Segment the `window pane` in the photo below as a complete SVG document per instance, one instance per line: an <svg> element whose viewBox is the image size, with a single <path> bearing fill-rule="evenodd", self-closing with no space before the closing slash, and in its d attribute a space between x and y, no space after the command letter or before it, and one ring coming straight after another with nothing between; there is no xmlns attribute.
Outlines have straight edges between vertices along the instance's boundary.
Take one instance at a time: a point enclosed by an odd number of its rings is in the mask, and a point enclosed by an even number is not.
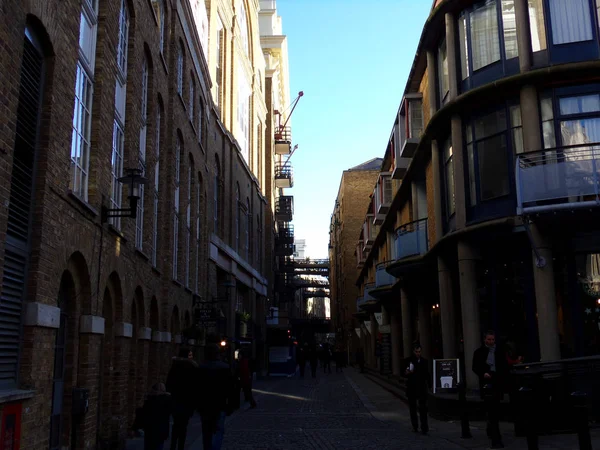
<svg viewBox="0 0 600 450"><path fill-rule="evenodd" d="M422 100L411 100L409 103L409 122L410 138L420 138L422 134L423 130L423 119Z"/></svg>
<svg viewBox="0 0 600 450"><path fill-rule="evenodd" d="M480 189L480 198L483 201L510 194L506 139L504 135L499 135L477 143Z"/></svg>
<svg viewBox="0 0 600 450"><path fill-rule="evenodd" d="M565 146L600 142L600 118L589 118L591 119L586 119L570 121L565 121L561 122L561 128L562 144Z"/></svg>
<svg viewBox="0 0 600 450"><path fill-rule="evenodd" d="M505 57L507 60L518 56L518 49L516 27L515 4L515 0L502 0L501 7L502 5L502 17L504 33Z"/></svg>
<svg viewBox="0 0 600 450"><path fill-rule="evenodd" d="M464 80L469 77L468 64L469 59L467 39L467 24L466 17L463 13L459 19L458 23L460 52L461 68L462 79Z"/></svg>
<svg viewBox="0 0 600 450"><path fill-rule="evenodd" d="M500 60L500 51L496 4L494 0L487 0L486 2L474 10L470 17L473 66L474 71Z"/></svg>
<svg viewBox="0 0 600 450"><path fill-rule="evenodd" d="M478 140L506 130L507 127L506 122L506 113L504 109L502 109L478 118L474 119L475 133L475 139Z"/></svg>
<svg viewBox="0 0 600 450"><path fill-rule="evenodd" d="M444 38L444 40L439 47L438 54L438 68L440 88L440 99L441 103L443 103L449 90L449 75L446 42Z"/></svg>
<svg viewBox="0 0 600 450"><path fill-rule="evenodd" d="M542 4L543 0L528 0L531 35L532 47L533 52L544 50L547 48L546 35L544 17L543 6Z"/></svg>
<svg viewBox="0 0 600 450"><path fill-rule="evenodd" d="M512 139L513 151L517 154L523 153L524 149L522 123L521 110L519 105L514 105L510 107L510 114L512 133Z"/></svg>
<svg viewBox="0 0 600 450"><path fill-rule="evenodd" d="M455 202L454 179L454 172L453 161L451 158L446 165L445 169L446 175L446 204L448 215L449 216L455 213Z"/></svg>
<svg viewBox="0 0 600 450"><path fill-rule="evenodd" d="M469 179L469 190L470 206L475 206L477 203L476 188L475 166L473 145L468 143L467 148L468 159Z"/></svg>
<svg viewBox="0 0 600 450"><path fill-rule="evenodd" d="M592 19L588 0L549 0L550 12L552 27L553 42L555 45L592 40L593 35L592 30Z"/></svg>
<svg viewBox="0 0 600 450"><path fill-rule="evenodd" d="M600 96L596 94L588 95L573 97L567 97L559 99L560 111L561 115L577 114L584 113L596 112L600 111Z"/></svg>

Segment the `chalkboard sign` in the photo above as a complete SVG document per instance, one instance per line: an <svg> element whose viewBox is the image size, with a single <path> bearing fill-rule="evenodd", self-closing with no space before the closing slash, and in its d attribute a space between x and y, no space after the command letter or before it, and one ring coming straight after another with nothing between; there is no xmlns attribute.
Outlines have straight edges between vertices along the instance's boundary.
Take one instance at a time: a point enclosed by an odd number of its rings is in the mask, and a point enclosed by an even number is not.
<svg viewBox="0 0 600 450"><path fill-rule="evenodd" d="M459 359L437 359L433 361L433 393L454 392L457 388L459 382L460 382Z"/></svg>

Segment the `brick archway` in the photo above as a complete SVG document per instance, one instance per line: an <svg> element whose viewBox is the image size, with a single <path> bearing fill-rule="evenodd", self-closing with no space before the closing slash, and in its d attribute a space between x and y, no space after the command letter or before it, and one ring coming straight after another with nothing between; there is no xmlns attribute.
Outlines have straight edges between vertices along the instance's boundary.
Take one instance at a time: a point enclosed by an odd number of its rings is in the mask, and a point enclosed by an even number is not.
<svg viewBox="0 0 600 450"><path fill-rule="evenodd" d="M144 298L142 289L139 285L136 289L131 306L131 341L129 357L129 370L127 392L127 406L128 428L130 429L135 417L135 412L137 408L142 406L144 401L147 372L141 368L147 367L148 361L148 356L149 342L143 334L145 326L145 317Z"/></svg>

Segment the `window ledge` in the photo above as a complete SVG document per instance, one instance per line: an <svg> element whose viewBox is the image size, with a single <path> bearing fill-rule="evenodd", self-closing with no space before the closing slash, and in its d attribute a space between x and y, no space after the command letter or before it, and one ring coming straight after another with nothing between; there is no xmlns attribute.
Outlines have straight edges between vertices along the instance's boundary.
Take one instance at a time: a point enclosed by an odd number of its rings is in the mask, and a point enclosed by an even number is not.
<svg viewBox="0 0 600 450"><path fill-rule="evenodd" d="M147 255L141 250L137 248L135 250L136 254L142 258L146 261L149 261L150 259L148 255Z"/></svg>
<svg viewBox="0 0 600 450"><path fill-rule="evenodd" d="M0 405L5 403L14 402L31 398L35 396L36 391L32 390L8 389L10 390L0 390Z"/></svg>
<svg viewBox="0 0 600 450"><path fill-rule="evenodd" d="M68 196L75 201L78 205L82 207L88 212L95 216L99 215L98 211L94 208L88 203L82 199L70 190L68 192Z"/></svg>

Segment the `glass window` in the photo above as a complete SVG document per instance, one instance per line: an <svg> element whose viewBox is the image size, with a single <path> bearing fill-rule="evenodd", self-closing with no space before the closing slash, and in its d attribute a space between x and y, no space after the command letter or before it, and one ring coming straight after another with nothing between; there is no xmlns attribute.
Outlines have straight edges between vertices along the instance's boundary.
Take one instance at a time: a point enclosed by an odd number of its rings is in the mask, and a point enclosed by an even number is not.
<svg viewBox="0 0 600 450"><path fill-rule="evenodd" d="M555 148L556 146L555 130L554 125L554 115L553 111L552 98L551 94L543 94L540 101L542 122L543 141L545 149Z"/></svg>
<svg viewBox="0 0 600 450"><path fill-rule="evenodd" d="M496 111L474 119L475 140L479 140L489 136L506 130L506 113L504 109L501 109Z"/></svg>
<svg viewBox="0 0 600 450"><path fill-rule="evenodd" d="M144 57L142 68L142 91L141 120L140 137L138 157L138 167L142 170L142 174L146 174L146 143L147 121L147 106L148 84L148 62ZM144 191L144 185L140 185L140 197L137 206L135 244L137 249L142 250L143 246L144 214L144 206L145 202Z"/></svg>
<svg viewBox="0 0 600 450"><path fill-rule="evenodd" d="M469 69L468 65L469 61L468 44L467 38L468 34L467 29L467 20L466 15L464 12L459 18L458 25L461 68L462 79L464 80L469 77Z"/></svg>
<svg viewBox="0 0 600 450"><path fill-rule="evenodd" d="M533 52L544 50L547 48L547 43L544 18L543 4L543 0L528 0L529 15L531 35L532 47Z"/></svg>
<svg viewBox="0 0 600 450"><path fill-rule="evenodd" d="M123 175L124 138L124 132L117 120L115 118L113 126L113 139L111 165L111 196L110 200L112 209L120 209L122 200L122 185L119 180ZM120 217L113 217L109 219L111 224L116 228L120 230Z"/></svg>
<svg viewBox="0 0 600 450"><path fill-rule="evenodd" d="M172 275L173 279L178 280L178 257L179 235L179 223L180 201L180 166L181 160L182 146L179 136L176 141L175 158L175 165L174 190L173 230L173 255L172 266L173 270Z"/></svg>
<svg viewBox="0 0 600 450"><path fill-rule="evenodd" d="M77 68L75 92L75 104L73 118L73 123L71 149L71 169L70 188L73 193L86 202L88 197L88 175L90 151L92 95L93 91L93 84L86 72L79 62Z"/></svg>
<svg viewBox="0 0 600 450"><path fill-rule="evenodd" d="M509 177L507 159L507 144L505 135L501 134L484 140L477 143L477 151L479 171L480 189L480 197L482 201L488 200L510 194Z"/></svg>
<svg viewBox="0 0 600 450"><path fill-rule="evenodd" d="M192 74L190 74L189 92L188 105L188 111L190 122L191 120L193 124L194 117L194 113L195 91L195 83L192 77Z"/></svg>
<svg viewBox="0 0 600 450"><path fill-rule="evenodd" d="M504 34L505 59L510 59L518 56L518 50L516 26L515 0L502 0L501 4L502 10L502 22Z"/></svg>
<svg viewBox="0 0 600 450"><path fill-rule="evenodd" d="M561 115L566 115L588 113L600 111L600 96L597 94L593 94L587 95L560 98L559 103Z"/></svg>
<svg viewBox="0 0 600 450"><path fill-rule="evenodd" d="M444 169L446 188L446 208L448 217L452 216L455 212L455 199L454 176L453 153L451 138L448 138L444 146Z"/></svg>
<svg viewBox="0 0 600 450"><path fill-rule="evenodd" d="M183 94L183 81L184 59L184 53L183 48L181 42L178 49L177 62L177 91L180 96L184 95Z"/></svg>
<svg viewBox="0 0 600 450"><path fill-rule="evenodd" d="M447 52L446 42L445 38L440 45L438 51L438 72L440 87L440 101L442 104L445 102L447 95L449 91L449 71L448 67Z"/></svg>
<svg viewBox="0 0 600 450"><path fill-rule="evenodd" d="M422 102L421 100L413 99L408 102L409 116L409 138L420 138L423 132L423 115Z"/></svg>
<svg viewBox="0 0 600 450"><path fill-rule="evenodd" d="M247 56L249 53L249 40L247 18L246 11L244 3L244 0L240 0L239 4L240 6L240 12L238 16L240 25L240 35L242 46Z"/></svg>
<svg viewBox="0 0 600 450"><path fill-rule="evenodd" d="M588 41L593 38L592 25L592 17L588 0L549 0L550 13L552 28L553 44L557 45L577 42Z"/></svg>
<svg viewBox="0 0 600 450"><path fill-rule="evenodd" d="M588 118L584 119L561 121L560 125L562 142L563 146L565 146L600 142L600 118Z"/></svg>
<svg viewBox="0 0 600 450"><path fill-rule="evenodd" d="M514 105L510 107L510 117L511 123L513 151L517 154L523 153L524 149L522 122L521 110L520 105Z"/></svg>
<svg viewBox="0 0 600 450"><path fill-rule="evenodd" d="M476 7L470 15L471 39L473 66L473 70L475 71L500 60L500 48L499 41L498 20L495 0L488 0Z"/></svg>
<svg viewBox="0 0 600 450"><path fill-rule="evenodd" d="M157 265L158 238L159 198L159 181L160 159L160 138L161 112L160 105L157 105L156 127L155 140L155 154L154 177L153 215L153 225L152 248L152 264L155 268Z"/></svg>
<svg viewBox="0 0 600 450"><path fill-rule="evenodd" d="M128 37L129 17L127 7L124 0L122 0L119 21L119 40L118 47L117 59L118 67L125 76L127 69L127 49Z"/></svg>

